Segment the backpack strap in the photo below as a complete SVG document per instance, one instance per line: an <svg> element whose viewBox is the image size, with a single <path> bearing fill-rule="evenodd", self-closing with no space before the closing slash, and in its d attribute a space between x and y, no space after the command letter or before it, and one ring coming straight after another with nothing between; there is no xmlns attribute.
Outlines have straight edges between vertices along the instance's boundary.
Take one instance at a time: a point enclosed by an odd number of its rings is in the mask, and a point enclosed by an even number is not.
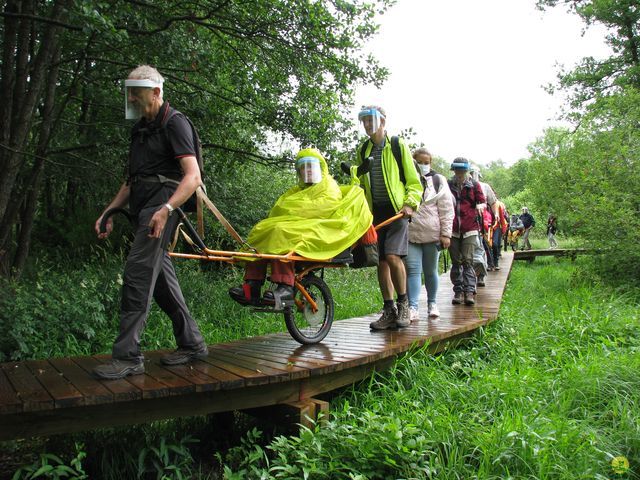
<svg viewBox="0 0 640 480"><path fill-rule="evenodd" d="M400 145L400 140L398 136L391 136L391 146L392 152L397 164L399 172L399 176L401 183L405 184L406 182L402 160L402 153Z"/></svg>
<svg viewBox="0 0 640 480"><path fill-rule="evenodd" d="M363 163L364 161L367 148L369 141L370 140L365 140L367 141L364 141L360 149L360 162Z"/></svg>

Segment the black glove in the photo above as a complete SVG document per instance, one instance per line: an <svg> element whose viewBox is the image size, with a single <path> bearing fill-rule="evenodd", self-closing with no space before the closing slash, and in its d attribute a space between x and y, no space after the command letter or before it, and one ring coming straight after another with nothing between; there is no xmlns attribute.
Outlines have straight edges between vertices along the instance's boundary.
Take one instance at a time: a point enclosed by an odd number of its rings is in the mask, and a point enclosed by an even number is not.
<svg viewBox="0 0 640 480"><path fill-rule="evenodd" d="M361 176L369 172L371 168L371 163L373 159L373 157L368 157L364 159L362 164L357 168L357 176Z"/></svg>
<svg viewBox="0 0 640 480"><path fill-rule="evenodd" d="M350 164L343 161L342 163L341 161L340 167L343 173L350 175L350 170L351 166Z"/></svg>

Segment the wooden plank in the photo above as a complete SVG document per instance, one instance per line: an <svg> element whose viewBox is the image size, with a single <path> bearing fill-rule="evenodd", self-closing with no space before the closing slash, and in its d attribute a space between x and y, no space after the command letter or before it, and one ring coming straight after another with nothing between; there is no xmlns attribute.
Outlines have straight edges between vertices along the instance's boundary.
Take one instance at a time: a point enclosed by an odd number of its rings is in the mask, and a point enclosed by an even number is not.
<svg viewBox="0 0 640 480"><path fill-rule="evenodd" d="M145 374L127 376L124 380L136 387L140 390L143 399L159 398L171 395L168 387L151 376L145 373ZM95 355L94 358L100 363L105 363L111 360L111 356L99 355ZM115 381L113 380L104 380L104 382L110 383ZM147 363L145 360L145 370Z"/></svg>
<svg viewBox="0 0 640 480"><path fill-rule="evenodd" d="M145 372L160 383L166 385L171 395L180 395L194 392L196 389L194 384L188 380L174 373L160 364L160 357L168 352L163 351L145 352L146 359L145 364Z"/></svg>
<svg viewBox="0 0 640 480"><path fill-rule="evenodd" d="M335 366L337 362L328 362L316 359L308 359L290 356L286 356L282 353L268 350L247 347L243 348L238 347L234 348L222 347L221 349L231 354L249 357L256 359L263 359L268 361L285 367L290 365L299 368L310 370L326 369Z"/></svg>
<svg viewBox="0 0 640 480"><path fill-rule="evenodd" d="M24 363L5 363L0 366L6 375L22 404L22 411L34 411L51 409L55 408L53 399L46 390L31 373Z"/></svg>
<svg viewBox="0 0 640 480"><path fill-rule="evenodd" d="M19 413L10 415L3 415L0 431L0 441L9 439L77 432L98 428L103 428L144 423L157 420L207 414L262 406L275 403L281 403L297 401L299 397L299 381L274 384L260 385L234 390L222 390L188 394L178 397L164 397L108 404L69 408L38 412Z"/></svg>
<svg viewBox="0 0 640 480"><path fill-rule="evenodd" d="M5 414L14 413L22 411L22 403L15 390L3 370L0 368L0 414Z"/></svg>
<svg viewBox="0 0 640 480"><path fill-rule="evenodd" d="M264 385L269 383L269 376L261 371L257 371L254 369L246 368L238 364L232 363L223 358L219 358L210 354L206 359L201 361L220 370L225 371L238 377L242 378L244 386Z"/></svg>
<svg viewBox="0 0 640 480"><path fill-rule="evenodd" d="M227 352L214 346L210 348L210 357L214 357L220 360L226 361L266 375L270 382L276 382L305 377L309 374L307 369L275 363L265 360L248 357Z"/></svg>
<svg viewBox="0 0 640 480"><path fill-rule="evenodd" d="M114 396L112 392L95 379L87 374L87 372L69 358L55 358L49 359L49 363L65 376L84 397L84 404L88 405L114 402Z"/></svg>
<svg viewBox="0 0 640 480"><path fill-rule="evenodd" d="M84 405L84 396L52 365L46 360L33 360L24 362L25 365L44 387L53 399L56 408Z"/></svg>
<svg viewBox="0 0 640 480"><path fill-rule="evenodd" d="M92 373L93 368L103 363L92 357L72 357L71 360L86 372L87 378L92 378L109 391L113 396L113 401L116 402L136 400L142 398L142 393L140 389L130 383L126 379L114 380L103 380L95 379Z"/></svg>

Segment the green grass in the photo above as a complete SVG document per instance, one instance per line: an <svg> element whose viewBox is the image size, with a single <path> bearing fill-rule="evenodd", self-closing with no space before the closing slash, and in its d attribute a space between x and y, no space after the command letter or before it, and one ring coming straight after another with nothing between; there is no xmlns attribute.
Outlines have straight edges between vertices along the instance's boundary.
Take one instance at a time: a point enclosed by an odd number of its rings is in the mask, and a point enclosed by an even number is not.
<svg viewBox="0 0 640 480"><path fill-rule="evenodd" d="M640 471L640 365L637 303L628 295L619 295L598 284L583 271L580 264L541 258L535 264L514 266L498 321L482 332L467 347L434 358L420 350L404 358L390 371L362 383L332 403L333 417L327 426L292 438L280 437L265 447L270 459L268 466L262 456L251 463L231 464L241 478L304 478L347 478L374 479L397 478L497 478L638 478ZM612 470L611 460L622 455L630 461L630 470L619 475Z"/></svg>

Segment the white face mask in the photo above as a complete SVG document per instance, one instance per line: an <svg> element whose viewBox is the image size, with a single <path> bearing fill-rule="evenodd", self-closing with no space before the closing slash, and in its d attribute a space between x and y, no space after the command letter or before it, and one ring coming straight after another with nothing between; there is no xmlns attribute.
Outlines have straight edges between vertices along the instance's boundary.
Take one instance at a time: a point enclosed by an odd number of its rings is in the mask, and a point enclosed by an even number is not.
<svg viewBox="0 0 640 480"><path fill-rule="evenodd" d="M425 175L431 172L431 166L427 164L419 164L419 167L422 175Z"/></svg>

